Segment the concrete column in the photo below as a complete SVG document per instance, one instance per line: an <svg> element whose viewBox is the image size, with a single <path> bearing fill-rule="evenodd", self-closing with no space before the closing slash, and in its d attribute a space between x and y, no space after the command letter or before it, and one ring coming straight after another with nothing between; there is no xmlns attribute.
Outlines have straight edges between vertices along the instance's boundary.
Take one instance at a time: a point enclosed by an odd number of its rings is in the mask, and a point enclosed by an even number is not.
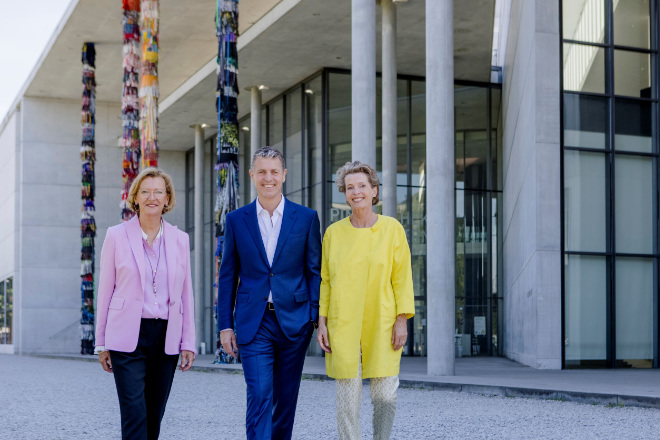
<svg viewBox="0 0 660 440"><path fill-rule="evenodd" d="M351 79L352 95L352 160L359 160L367 163L375 168L376 164L376 41L375 18L375 0L352 0L352 33L351 37L352 73Z"/></svg>
<svg viewBox="0 0 660 440"><path fill-rule="evenodd" d="M454 375L455 287L455 252L454 129L453 1L426 1L426 178L427 186L426 209L427 257L427 333L428 348L427 369L429 375Z"/></svg>
<svg viewBox="0 0 660 440"><path fill-rule="evenodd" d="M396 184L397 172L397 63L396 38L397 34L396 25L396 4L391 0L381 0L382 10L382 188L383 214L397 218Z"/></svg>
<svg viewBox="0 0 660 440"><path fill-rule="evenodd" d="M261 134L262 121L261 116L262 98L261 91L258 86L253 86L251 89L251 116L250 139L251 150L249 156L246 161L247 166L251 168L251 163L252 157L258 148L262 147L261 142L262 132ZM256 199L257 195L255 186L249 181L250 189L250 201Z"/></svg>
<svg viewBox="0 0 660 440"><path fill-rule="evenodd" d="M193 278L195 301L195 323L198 349L203 341L208 349L210 345L204 330L206 327L206 320L205 311L210 304L210 298L206 298L204 286L203 273L204 250L203 239L204 241L203 232L204 225L203 210L203 195L204 191L203 184L204 144L204 130L202 126L198 124L194 125L195 133L194 170L194 271Z"/></svg>

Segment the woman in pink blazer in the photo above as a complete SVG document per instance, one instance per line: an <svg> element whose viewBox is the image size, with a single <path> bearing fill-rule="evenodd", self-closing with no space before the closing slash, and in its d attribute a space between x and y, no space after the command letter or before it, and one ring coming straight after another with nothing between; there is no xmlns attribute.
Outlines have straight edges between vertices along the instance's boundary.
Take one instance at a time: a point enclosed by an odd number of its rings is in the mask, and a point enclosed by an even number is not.
<svg viewBox="0 0 660 440"><path fill-rule="evenodd" d="M114 374L120 408L123 439L157 439L179 356L181 354L180 370L186 371L191 368L196 353L195 344L194 310L188 235L163 220L161 215L172 210L175 204L174 188L170 176L158 168L146 168L135 178L128 195L127 206L138 214L130 220L108 229L101 254L96 327L96 353L104 370Z"/></svg>

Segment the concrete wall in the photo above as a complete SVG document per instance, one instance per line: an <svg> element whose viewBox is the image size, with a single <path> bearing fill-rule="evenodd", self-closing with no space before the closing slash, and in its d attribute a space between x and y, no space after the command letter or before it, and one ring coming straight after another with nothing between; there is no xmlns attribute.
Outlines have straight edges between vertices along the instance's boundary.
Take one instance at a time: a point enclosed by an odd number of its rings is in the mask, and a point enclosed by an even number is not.
<svg viewBox="0 0 660 440"><path fill-rule="evenodd" d="M19 288L15 293L20 299L20 342L16 351L23 353L75 353L80 351L80 261L81 161L79 155L81 137L80 114L80 102L49 99L24 98L22 104L22 136L19 167L21 195L19 214L20 232ZM121 161L122 151L117 146L117 139L122 133L119 104L96 103L96 176L97 270L101 247L108 227L120 222ZM183 228L185 196L184 188L185 156L183 152L162 152L161 164L173 177L177 192L177 207L173 213L167 215L167 220Z"/></svg>
<svg viewBox="0 0 660 440"><path fill-rule="evenodd" d="M503 84L504 208L503 276L504 290L504 352L507 357L535 368L561 369L561 329L560 178L560 101L559 16L557 3L544 0L513 0Z"/></svg>
<svg viewBox="0 0 660 440"><path fill-rule="evenodd" d="M7 120L5 125L0 128L0 281L16 275L16 256L18 247L16 245L17 235L17 203L19 199L17 195L17 171L20 119L21 115L20 110L16 110ZM12 330L13 334L13 344L0 344L0 353L14 353L14 346L16 338L16 330ZM16 328L16 313L14 313L12 328ZM16 279L14 279L14 291L16 288ZM16 299L13 300L15 310Z"/></svg>
<svg viewBox="0 0 660 440"><path fill-rule="evenodd" d="M17 153L20 118L20 111L16 111L8 120L0 133L0 281L14 274L15 266L16 214L16 180L17 176L16 171Z"/></svg>

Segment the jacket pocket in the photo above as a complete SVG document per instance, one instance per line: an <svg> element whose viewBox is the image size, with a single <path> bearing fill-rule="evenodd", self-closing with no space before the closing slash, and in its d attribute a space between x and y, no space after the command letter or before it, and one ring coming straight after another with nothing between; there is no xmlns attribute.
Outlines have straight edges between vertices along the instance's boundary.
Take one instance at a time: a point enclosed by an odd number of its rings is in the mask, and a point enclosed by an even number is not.
<svg viewBox="0 0 660 440"><path fill-rule="evenodd" d="M309 301L310 297L309 292L308 290L302 290L294 293L294 297L296 302L302 302Z"/></svg>
<svg viewBox="0 0 660 440"><path fill-rule="evenodd" d="M109 305L109 309L120 310L123 308L124 302L124 298L116 297L112 297Z"/></svg>

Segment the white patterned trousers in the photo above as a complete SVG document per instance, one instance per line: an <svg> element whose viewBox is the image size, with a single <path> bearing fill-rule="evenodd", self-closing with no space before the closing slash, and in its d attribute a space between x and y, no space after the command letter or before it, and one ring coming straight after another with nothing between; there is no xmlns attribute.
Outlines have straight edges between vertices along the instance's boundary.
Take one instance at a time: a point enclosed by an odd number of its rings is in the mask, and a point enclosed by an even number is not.
<svg viewBox="0 0 660 440"><path fill-rule="evenodd" d="M362 368L361 363L358 368L358 377L350 379L336 379L336 399L338 434L339 440L361 440L360 413L362 390ZM375 440L389 440L394 420L399 382L398 376L373 378L370 379L370 395L373 407L373 431Z"/></svg>

